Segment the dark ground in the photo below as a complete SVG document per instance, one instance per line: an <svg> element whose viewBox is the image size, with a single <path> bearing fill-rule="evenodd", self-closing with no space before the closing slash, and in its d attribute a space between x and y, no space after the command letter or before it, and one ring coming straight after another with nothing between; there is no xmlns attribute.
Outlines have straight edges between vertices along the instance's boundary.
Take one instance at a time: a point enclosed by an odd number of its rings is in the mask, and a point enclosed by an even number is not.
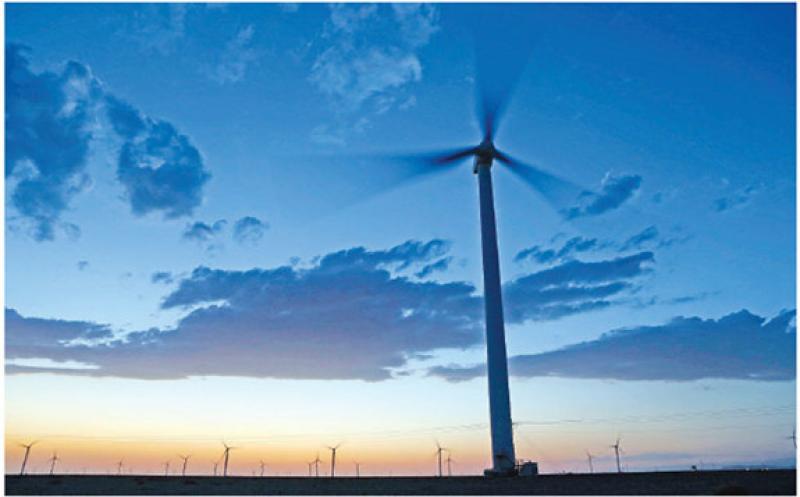
<svg viewBox="0 0 800 497"><path fill-rule="evenodd" d="M703 494L796 495L796 470L765 470L735 471L665 472L609 474L545 475L504 479L488 479L476 476L442 478L422 477L303 478L289 477L214 477L194 476L180 477L146 476L48 475L5 476L6 495L56 495L142 495L146 494L169 495L406 495L617 495L696 495Z"/></svg>

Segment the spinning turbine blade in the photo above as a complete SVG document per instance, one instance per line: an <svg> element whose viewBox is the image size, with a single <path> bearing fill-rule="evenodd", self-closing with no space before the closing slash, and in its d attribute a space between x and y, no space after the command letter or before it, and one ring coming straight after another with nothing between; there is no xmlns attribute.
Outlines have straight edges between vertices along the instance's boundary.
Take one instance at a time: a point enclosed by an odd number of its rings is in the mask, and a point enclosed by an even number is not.
<svg viewBox="0 0 800 497"><path fill-rule="evenodd" d="M552 205L560 212L565 207L575 200L585 189L567 180L545 171L532 165L523 163L508 156L502 153L498 152L496 156L497 160L506 165L508 170L529 186L537 191Z"/></svg>

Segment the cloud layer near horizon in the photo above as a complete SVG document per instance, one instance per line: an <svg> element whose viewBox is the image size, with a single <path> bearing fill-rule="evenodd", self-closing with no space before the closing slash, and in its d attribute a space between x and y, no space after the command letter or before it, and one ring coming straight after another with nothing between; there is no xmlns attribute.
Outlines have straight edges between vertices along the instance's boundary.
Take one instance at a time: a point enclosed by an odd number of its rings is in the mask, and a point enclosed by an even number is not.
<svg viewBox="0 0 800 497"><path fill-rule="evenodd" d="M796 379L796 337L795 310L783 311L771 321L743 310L715 320L696 317L678 317L663 325L627 328L611 331L593 340L538 354L519 355L509 358L510 374L519 377L551 377L629 380L653 380L686 381L710 378L719 378L766 381L790 381ZM440 366L429 369L429 375L441 377L452 382L466 381L485 375L485 365L479 364L467 366Z"/></svg>
<svg viewBox="0 0 800 497"><path fill-rule="evenodd" d="M427 242L409 241L388 249L371 251L359 246L317 258L310 267L287 266L237 271L199 267L181 280L162 302L163 309L186 309L187 313L173 329L153 329L116 337L104 325L23 317L13 310L7 309L7 358L73 361L97 366L93 369L57 370L62 373L158 379L205 375L250 376L254 377L379 380L391 378L393 369L404 366L408 359L440 349L467 349L483 342L483 300L470 283L442 282L426 279L433 272L447 271L449 244L439 239ZM653 261L653 254L645 252L631 256L591 263L573 261L505 283L507 323L549 319L614 305ZM11 364L6 372L41 372L52 370ZM38 331L32 344L27 339L33 322ZM101 343L87 345L87 332ZM61 331L48 334L50 325ZM102 336L90 331L107 330Z"/></svg>

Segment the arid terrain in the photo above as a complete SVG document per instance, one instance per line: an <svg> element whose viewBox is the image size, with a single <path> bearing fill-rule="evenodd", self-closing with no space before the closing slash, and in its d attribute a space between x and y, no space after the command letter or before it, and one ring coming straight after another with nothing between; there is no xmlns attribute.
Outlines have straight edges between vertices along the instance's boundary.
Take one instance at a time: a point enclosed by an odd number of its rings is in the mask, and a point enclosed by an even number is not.
<svg viewBox="0 0 800 497"><path fill-rule="evenodd" d="M360 478L232 477L227 478L195 476L179 477L147 476L47 475L6 476L6 495L146 495L150 494L169 495L420 495L700 495L725 495L796 495L796 470L762 470L736 471L665 472L609 474L580 474L546 475L508 479L491 479L475 476L441 478L423 477L364 477Z"/></svg>

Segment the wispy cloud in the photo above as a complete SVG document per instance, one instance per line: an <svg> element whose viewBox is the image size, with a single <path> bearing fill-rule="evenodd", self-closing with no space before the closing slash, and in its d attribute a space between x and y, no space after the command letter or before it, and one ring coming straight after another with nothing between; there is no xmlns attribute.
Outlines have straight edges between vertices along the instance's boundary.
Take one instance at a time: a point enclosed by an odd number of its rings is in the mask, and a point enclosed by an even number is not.
<svg viewBox="0 0 800 497"><path fill-rule="evenodd" d="M394 107L406 106L413 96L408 93L409 85L421 80L423 71L417 50L427 44L438 28L436 7L429 5L417 4L385 5L338 4L330 6L330 14L322 38L322 49L313 62L309 79L319 92L329 97L338 115L335 130L323 134L318 126L315 135L324 139L328 134L340 136L344 133L341 128L351 131L363 126L368 116L383 113Z"/></svg>
<svg viewBox="0 0 800 497"><path fill-rule="evenodd" d="M209 224L201 221L197 221L193 223L187 224L182 234L183 240L205 243L212 241L217 235L221 233L227 224L227 220L221 219L213 223Z"/></svg>
<svg viewBox="0 0 800 497"><path fill-rule="evenodd" d="M715 211L721 213L734 209L743 207L750 203L754 196L761 191L761 186L753 184L754 185L748 185L732 192L725 196L720 197L714 200L713 207Z"/></svg>
<svg viewBox="0 0 800 497"><path fill-rule="evenodd" d="M174 276L171 272L163 271L152 273L151 278L151 282L156 283L171 284L174 280Z"/></svg>
<svg viewBox="0 0 800 497"><path fill-rule="evenodd" d="M218 61L210 73L210 77L215 81L221 84L239 82L244 78L249 66L257 60L258 54L256 50L253 46L252 40L255 33L255 29L253 25L249 25L239 30L225 45L218 57Z"/></svg>
<svg viewBox="0 0 800 497"><path fill-rule="evenodd" d="M178 43L185 37L185 31L186 17L190 6L187 4L173 3L163 4L145 4L134 15L129 26L123 35L131 39L147 52L153 52L165 55L173 53L177 48Z"/></svg>
<svg viewBox="0 0 800 497"><path fill-rule="evenodd" d="M796 377L796 336L795 311L783 311L771 321L743 310L717 319L707 319L678 317L663 325L635 327L611 331L594 340L573 345L549 352L511 357L509 361L510 374L520 377L552 377L636 380L687 381L714 378L737 379L759 381L793 381ZM430 369L428 373L452 381L465 381L485 374L485 365L443 366Z"/></svg>
<svg viewBox="0 0 800 497"><path fill-rule="evenodd" d="M596 216L617 209L634 196L641 185L642 179L639 175L629 175L615 176L608 172L601 182L601 188L599 193L585 192L580 196L578 205L567 209L564 213L568 219L590 216Z"/></svg>

